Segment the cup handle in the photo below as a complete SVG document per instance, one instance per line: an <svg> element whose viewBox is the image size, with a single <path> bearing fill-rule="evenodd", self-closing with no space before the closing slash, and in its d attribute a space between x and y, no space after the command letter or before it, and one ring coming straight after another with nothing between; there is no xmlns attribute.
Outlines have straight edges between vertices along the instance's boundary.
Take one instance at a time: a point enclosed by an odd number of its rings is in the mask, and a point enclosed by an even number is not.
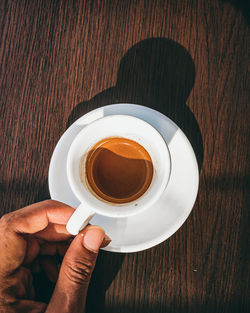
<svg viewBox="0 0 250 313"><path fill-rule="evenodd" d="M73 235L77 235L89 222L95 214L95 211L89 207L85 204L80 204L70 218L67 223L66 228L69 233Z"/></svg>

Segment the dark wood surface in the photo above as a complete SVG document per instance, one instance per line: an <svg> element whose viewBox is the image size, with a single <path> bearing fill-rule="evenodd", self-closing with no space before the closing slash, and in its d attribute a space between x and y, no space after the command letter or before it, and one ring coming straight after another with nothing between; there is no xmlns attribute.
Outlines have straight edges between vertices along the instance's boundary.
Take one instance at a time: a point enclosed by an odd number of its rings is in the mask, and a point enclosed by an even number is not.
<svg viewBox="0 0 250 313"><path fill-rule="evenodd" d="M49 162L54 148L61 135L76 118L93 109L106 104L124 102L139 103L156 109L173 119L186 133L195 150L200 168L200 186L197 200L190 216L181 229L165 242L151 249L139 253L123 254L101 253L93 277L88 298L88 312L154 313L201 312L247 312L248 302L247 234L248 230L247 185L249 156L248 143L249 125L247 68L248 64L249 18L245 1L110 1L28 1L2 1L0 3L0 91L1 143L0 169L1 199L0 214L15 210L29 204L49 197L47 182Z"/></svg>

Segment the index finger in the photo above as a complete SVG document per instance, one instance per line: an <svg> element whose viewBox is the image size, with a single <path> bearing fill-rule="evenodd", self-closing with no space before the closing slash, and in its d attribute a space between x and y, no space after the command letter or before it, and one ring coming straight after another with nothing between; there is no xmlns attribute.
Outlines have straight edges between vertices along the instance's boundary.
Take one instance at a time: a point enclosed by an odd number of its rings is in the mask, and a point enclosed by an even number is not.
<svg viewBox="0 0 250 313"><path fill-rule="evenodd" d="M0 233L1 237L0 244L0 275L7 275L11 273L23 263L27 252L27 242L23 236L19 234L34 234L43 231L49 225L65 226L68 220L74 211L74 208L60 202L51 200L47 200L29 206L6 215L0 220ZM36 245L35 250L40 249ZM65 241L65 233L63 237Z"/></svg>
<svg viewBox="0 0 250 313"><path fill-rule="evenodd" d="M41 202L33 204L21 209L14 212L9 215L7 214L6 218L8 226L8 230L11 230L18 233L25 233L32 234L45 229L48 225L50 223L66 225L67 222L75 209L67 205L58 201L52 200L46 200Z"/></svg>

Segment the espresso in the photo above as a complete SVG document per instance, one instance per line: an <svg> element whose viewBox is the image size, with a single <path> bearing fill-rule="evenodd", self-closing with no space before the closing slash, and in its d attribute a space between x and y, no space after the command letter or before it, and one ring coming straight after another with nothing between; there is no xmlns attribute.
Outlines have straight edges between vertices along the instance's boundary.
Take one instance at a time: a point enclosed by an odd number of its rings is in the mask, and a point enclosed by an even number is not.
<svg viewBox="0 0 250 313"><path fill-rule="evenodd" d="M115 137L109 137L97 142L88 153L85 164L85 177L90 188L96 195L106 201L114 203L127 203L135 200L145 193L151 183L153 175L153 164L150 156L143 146L136 142L127 138Z"/></svg>

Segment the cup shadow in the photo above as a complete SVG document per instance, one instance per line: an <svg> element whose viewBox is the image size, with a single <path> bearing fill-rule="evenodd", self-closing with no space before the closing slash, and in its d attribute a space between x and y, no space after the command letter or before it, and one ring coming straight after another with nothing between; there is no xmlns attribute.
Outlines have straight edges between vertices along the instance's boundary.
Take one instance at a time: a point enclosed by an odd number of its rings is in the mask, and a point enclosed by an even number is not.
<svg viewBox="0 0 250 313"><path fill-rule="evenodd" d="M121 60L118 72L116 85L107 89L98 94L88 101L81 102L73 109L68 119L67 126L68 127L79 118L88 112L102 106L119 103L129 103L138 104L152 108L162 113L171 119L183 130L190 142L193 148L197 158L199 169L201 171L203 160L203 142L199 126L192 112L186 104L189 95L193 87L195 78L195 67L192 58L186 49L178 43L166 38L152 38L141 41L130 48ZM89 289L87 301L87 312L105 312L105 293L121 267L124 259L125 254L118 254L101 251L92 278Z"/></svg>
<svg viewBox="0 0 250 313"><path fill-rule="evenodd" d="M195 67L192 58L186 49L176 42L165 38L154 38L144 40L131 47L121 60L117 75L117 80L116 85L98 94L90 100L79 103L72 111L68 119L67 127L83 115L92 110L105 105L119 103L130 103L143 105L161 112L175 122L187 136L193 148L197 158L199 169L200 171L202 167L203 157L203 142L199 126L192 112L186 104L189 95L193 87L195 78Z"/></svg>

